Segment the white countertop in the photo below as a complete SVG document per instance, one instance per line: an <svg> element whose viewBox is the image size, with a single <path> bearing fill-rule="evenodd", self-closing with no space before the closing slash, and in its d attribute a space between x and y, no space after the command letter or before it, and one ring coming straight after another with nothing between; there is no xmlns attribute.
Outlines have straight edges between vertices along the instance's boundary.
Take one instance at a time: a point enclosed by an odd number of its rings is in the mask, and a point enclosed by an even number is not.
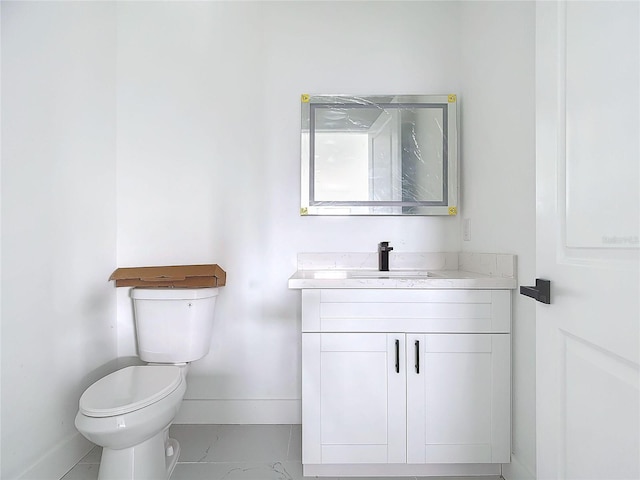
<svg viewBox="0 0 640 480"><path fill-rule="evenodd" d="M414 289L516 289L516 279L510 278L485 275L479 273L456 270L429 271L425 273L403 271L399 273L393 271L389 272L382 272L375 270L299 270L289 278L288 285L290 289L345 288L391 288Z"/></svg>
<svg viewBox="0 0 640 480"><path fill-rule="evenodd" d="M298 270L289 278L288 285L290 289L372 288L432 289L517 289L515 256L503 254L447 253L409 253L396 257L396 264L391 263L389 272L378 271L375 267L377 254L348 253L330 254L302 253L298 255Z"/></svg>

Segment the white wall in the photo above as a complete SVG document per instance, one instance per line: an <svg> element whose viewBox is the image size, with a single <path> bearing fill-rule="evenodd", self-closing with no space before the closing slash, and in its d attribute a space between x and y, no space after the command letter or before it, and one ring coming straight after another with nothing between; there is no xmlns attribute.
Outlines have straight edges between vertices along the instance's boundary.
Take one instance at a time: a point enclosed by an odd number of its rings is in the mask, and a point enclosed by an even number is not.
<svg viewBox="0 0 640 480"><path fill-rule="evenodd" d="M467 2L461 10L461 34L464 44L461 57L461 76L466 79L463 87L461 153L463 161L461 166L462 200L461 217L470 220L471 241L462 241L462 250L510 253L517 255L519 284L533 284L535 277L535 76L535 6L533 2ZM535 302L514 292L513 299L512 352L513 403L512 462L503 473L508 480L534 478L536 460L535 439Z"/></svg>
<svg viewBox="0 0 640 480"><path fill-rule="evenodd" d="M2 479L59 478L92 445L77 433L73 423L81 391L105 372L105 365L116 357L115 294L106 279L115 263L115 8L107 3L17 3L1 2L2 29L2 390L1 407L2 429Z"/></svg>
<svg viewBox="0 0 640 480"><path fill-rule="evenodd" d="M118 266L216 262L228 271L227 285L218 298L212 353L192 366L187 395L178 421L193 422L237 421L278 422L299 421L300 377L299 292L287 290L287 278L295 271L297 251L376 251L378 241L389 240L397 251L456 251L460 248L458 219L437 217L330 218L300 217L300 93L450 92L460 89L457 3L316 2L236 3L130 3L118 5ZM120 357L135 354L131 306L125 290L119 293L118 329Z"/></svg>
<svg viewBox="0 0 640 480"><path fill-rule="evenodd" d="M525 2L304 2L234 2L2 3L2 231L2 328L2 478L11 478L73 435L73 417L81 391L118 356L122 365L135 355L134 329L127 289L117 290L117 315L112 307L113 287L104 281L115 266L216 262L228 271L228 283L218 299L212 354L192 365L187 398L178 421L299 422L300 376L299 292L286 289L299 251L375 251L378 241L389 240L397 251L476 251L518 253L521 283L534 278L533 6ZM462 195L460 217L328 218L299 216L299 134L301 93L458 93L461 107ZM526 472L535 464L533 394L533 308L514 295L514 449ZM25 298L24 284L36 273L37 303ZM472 219L472 241L461 242L460 218ZM36 401L17 402L25 394ZM44 409L40 398L52 398ZM17 447L29 442L34 450Z"/></svg>

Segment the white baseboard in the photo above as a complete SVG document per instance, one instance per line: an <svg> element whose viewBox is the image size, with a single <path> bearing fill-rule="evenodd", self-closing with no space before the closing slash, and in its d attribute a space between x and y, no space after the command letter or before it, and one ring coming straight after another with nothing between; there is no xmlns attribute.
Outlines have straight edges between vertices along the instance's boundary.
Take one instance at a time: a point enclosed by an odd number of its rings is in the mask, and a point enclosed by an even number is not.
<svg viewBox="0 0 640 480"><path fill-rule="evenodd" d="M173 423L178 424L301 424L301 403L300 399L288 400L196 400L184 399L180 410Z"/></svg>
<svg viewBox="0 0 640 480"><path fill-rule="evenodd" d="M92 449L95 445L82 436L80 433L75 433L50 450L33 465L21 474L17 480L46 480L62 478L70 469Z"/></svg>
<svg viewBox="0 0 640 480"><path fill-rule="evenodd" d="M477 478L483 478L487 480L498 480L500 476L500 464L303 464L303 476L332 477L369 477L384 476L388 477L403 476L425 476L434 477L434 480L455 476L459 480Z"/></svg>
<svg viewBox="0 0 640 480"><path fill-rule="evenodd" d="M512 454L511 459L511 463L502 465L502 476L507 480L536 480L536 475L523 464L520 462L516 456Z"/></svg>

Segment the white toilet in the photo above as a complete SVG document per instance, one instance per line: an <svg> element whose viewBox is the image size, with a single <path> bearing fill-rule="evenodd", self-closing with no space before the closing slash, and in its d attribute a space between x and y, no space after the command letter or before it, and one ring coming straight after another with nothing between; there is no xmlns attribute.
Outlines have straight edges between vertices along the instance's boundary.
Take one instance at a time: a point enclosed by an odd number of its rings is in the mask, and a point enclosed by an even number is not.
<svg viewBox="0 0 640 480"><path fill-rule="evenodd" d="M91 441L103 447L98 480L165 480L169 478L178 459L180 448L178 442L168 437L168 430L178 411L185 393L188 363L203 357L208 353L211 339L215 302L219 288L133 288L130 295L133 299L139 357L149 365L127 367L108 375L91 385L81 396L75 423L77 430Z"/></svg>

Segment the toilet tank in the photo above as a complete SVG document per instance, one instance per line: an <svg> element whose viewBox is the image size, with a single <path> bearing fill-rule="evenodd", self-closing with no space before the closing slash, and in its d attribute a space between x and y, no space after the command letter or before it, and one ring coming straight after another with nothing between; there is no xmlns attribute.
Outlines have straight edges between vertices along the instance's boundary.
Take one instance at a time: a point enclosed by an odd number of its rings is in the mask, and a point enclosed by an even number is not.
<svg viewBox="0 0 640 480"><path fill-rule="evenodd" d="M195 361L207 355L211 342L215 303L219 288L193 288L189 289L171 288L133 288L130 293L133 300L139 358L146 362L169 363L178 363Z"/></svg>

